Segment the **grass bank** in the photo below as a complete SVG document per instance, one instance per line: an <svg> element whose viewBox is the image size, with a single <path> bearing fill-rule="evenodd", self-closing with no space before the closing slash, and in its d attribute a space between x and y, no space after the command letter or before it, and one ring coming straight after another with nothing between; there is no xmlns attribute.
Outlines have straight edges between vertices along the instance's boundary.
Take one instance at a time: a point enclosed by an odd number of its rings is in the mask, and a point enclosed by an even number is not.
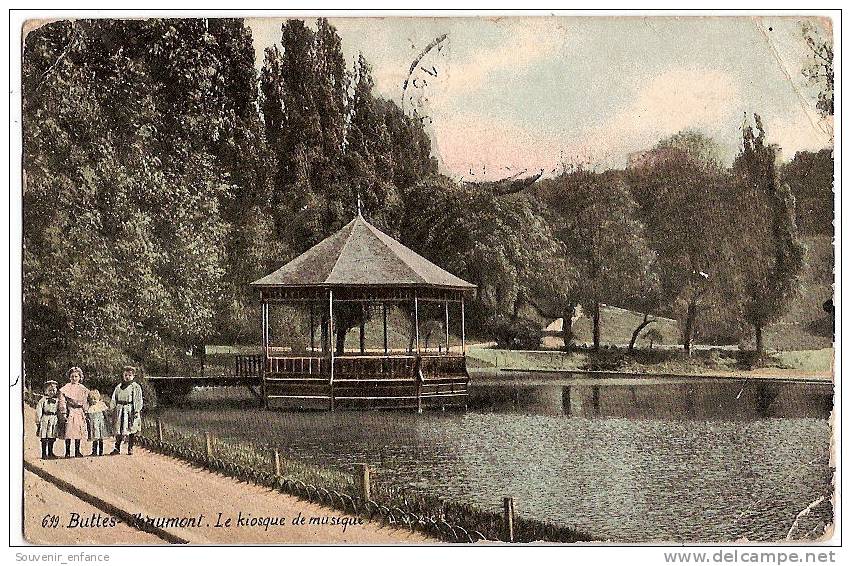
<svg viewBox="0 0 851 566"><path fill-rule="evenodd" d="M581 350L568 353L554 350L526 351L470 347L467 352L468 368L525 371L598 372L656 375L689 375L715 377L725 376L804 377L816 377L828 379L832 376L834 353L833 348L797 351L769 352L762 359L756 360L752 352L718 348L694 351L690 357L681 351L664 349L627 351L623 349L606 349L599 352Z"/></svg>

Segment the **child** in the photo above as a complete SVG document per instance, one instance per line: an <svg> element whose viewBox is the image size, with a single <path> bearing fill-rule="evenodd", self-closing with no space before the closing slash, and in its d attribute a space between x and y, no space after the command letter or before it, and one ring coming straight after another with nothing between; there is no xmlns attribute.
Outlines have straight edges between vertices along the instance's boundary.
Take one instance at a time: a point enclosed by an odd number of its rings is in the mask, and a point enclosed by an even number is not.
<svg viewBox="0 0 851 566"><path fill-rule="evenodd" d="M133 455L135 436L141 429L141 411L143 407L143 393L140 385L134 381L135 375L135 368L131 366L125 366L123 370L122 382L117 385L112 395L110 407L114 411L114 420L113 431L115 435L115 447L111 454L116 455L120 453L123 436L127 438L127 444L128 454Z"/></svg>
<svg viewBox="0 0 851 566"><path fill-rule="evenodd" d="M54 454L54 444L58 434L58 412L57 408L58 402L57 396L58 392L57 388L58 384L56 381L49 380L44 383L44 395L39 401L36 407L37 434L41 442L41 459L53 459L57 457Z"/></svg>
<svg viewBox="0 0 851 566"><path fill-rule="evenodd" d="M74 453L77 457L81 456L80 444L82 439L88 436L86 417L86 411L88 407L88 389L82 385L83 373L79 367L72 367L67 373L68 383L59 389L58 408L60 419L64 424L65 458L72 457L71 444L72 440L74 444Z"/></svg>
<svg viewBox="0 0 851 566"><path fill-rule="evenodd" d="M89 439L92 441L92 456L103 456L103 439L110 435L105 417L105 412L107 408L106 404L101 400L101 396L98 390L93 389L89 391L88 400L89 407L87 410L88 432Z"/></svg>

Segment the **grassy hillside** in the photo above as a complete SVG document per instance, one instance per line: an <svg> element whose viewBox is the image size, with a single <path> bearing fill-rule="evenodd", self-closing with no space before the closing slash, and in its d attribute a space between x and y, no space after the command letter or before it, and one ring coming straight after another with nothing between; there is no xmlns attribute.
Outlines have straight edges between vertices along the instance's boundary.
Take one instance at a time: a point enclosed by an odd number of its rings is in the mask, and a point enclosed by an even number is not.
<svg viewBox="0 0 851 566"><path fill-rule="evenodd" d="M625 345L630 342L633 332L643 320L643 315L629 310L611 306L602 306L601 311L601 329L603 344L610 344ZM637 343L637 347L644 347L649 343L643 337L646 332L654 328L662 333L662 344L670 345L679 343L680 330L677 321L665 318L659 318L656 322L646 327L641 333ZM584 316L580 316L574 320L573 329L575 336L575 343L579 345L585 344L590 345L593 341L593 330L591 318ZM560 347L563 343L560 337L546 337L544 341L546 347ZM549 329L561 330L560 318L555 325L551 325ZM658 340L653 344L659 344Z"/></svg>
<svg viewBox="0 0 851 566"><path fill-rule="evenodd" d="M765 333L766 347L779 350L812 350L832 346L832 320L824 310L822 304L833 296L833 276L834 256L831 236L811 236L804 238L807 249L805 256L805 265L801 280L800 292L791 303L785 315L775 324L769 327Z"/></svg>
<svg viewBox="0 0 851 566"><path fill-rule="evenodd" d="M823 303L833 296L833 269L834 263L832 239L828 236L809 236L804 238L806 247L805 264L801 279L800 291L792 301L783 317L765 331L765 344L768 349L783 350L815 350L832 347L832 320L823 309ZM607 306L602 309L601 333L604 344L628 344L633 331L641 322L643 315L624 309ZM657 323L647 327L641 334L652 328L659 330L663 337L662 344L669 345L678 344L680 340L680 330L677 321L669 319L660 319ZM581 316L573 322L577 344L590 344L592 340L592 326L590 318ZM559 338L549 337L544 340L547 347L560 347L562 342ZM647 341L641 337L638 347L646 347ZM745 340L744 346L753 347L752 340ZM560 322L554 328L561 329Z"/></svg>

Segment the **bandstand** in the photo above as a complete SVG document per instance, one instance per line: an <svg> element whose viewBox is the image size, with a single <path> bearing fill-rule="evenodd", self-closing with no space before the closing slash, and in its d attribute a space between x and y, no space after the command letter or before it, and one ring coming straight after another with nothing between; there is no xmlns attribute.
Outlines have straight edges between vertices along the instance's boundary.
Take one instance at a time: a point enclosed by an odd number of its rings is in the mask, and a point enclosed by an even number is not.
<svg viewBox="0 0 851 566"><path fill-rule="evenodd" d="M476 287L444 270L374 227L359 214L343 228L272 273L250 284L260 292L262 329L261 392L266 408L360 409L365 408L408 408L412 409L466 407L469 381L465 359L466 346L464 300L475 292ZM270 305L294 305L309 316L309 342L303 350L274 344L276 338L270 336ZM413 336L408 348L391 348L388 339L388 310L398 306L411 315ZM425 348L420 336L422 312L425 304L440 305L442 337L437 347ZM362 314L359 324L360 338L358 348L339 348L345 341L335 340L335 328L342 314L359 307ZM365 348L363 314L368 312L373 319L380 317L383 328L383 345L371 348ZM460 344L450 344L450 314L460 329Z"/></svg>

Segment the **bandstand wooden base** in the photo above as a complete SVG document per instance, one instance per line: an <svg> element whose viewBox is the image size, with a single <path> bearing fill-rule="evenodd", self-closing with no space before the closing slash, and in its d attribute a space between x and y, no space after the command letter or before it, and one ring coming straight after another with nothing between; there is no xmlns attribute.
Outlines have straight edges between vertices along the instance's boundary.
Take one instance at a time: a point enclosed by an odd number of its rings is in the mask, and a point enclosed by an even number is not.
<svg viewBox="0 0 851 566"><path fill-rule="evenodd" d="M356 410L361 409L404 409L420 411L432 409L466 409L469 381L463 356L394 355L389 356L347 355L334 357L334 375L332 380L330 369L330 359L321 357L267 357L263 377L263 393L267 409L281 409Z"/></svg>

